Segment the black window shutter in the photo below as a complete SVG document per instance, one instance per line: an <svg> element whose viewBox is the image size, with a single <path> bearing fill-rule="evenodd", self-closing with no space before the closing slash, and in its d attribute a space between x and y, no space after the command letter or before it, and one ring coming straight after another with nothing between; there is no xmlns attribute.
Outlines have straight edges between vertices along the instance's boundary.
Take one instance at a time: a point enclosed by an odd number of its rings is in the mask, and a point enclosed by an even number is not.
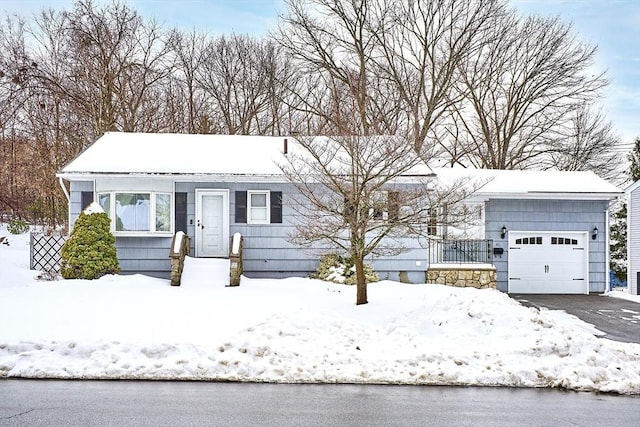
<svg viewBox="0 0 640 427"><path fill-rule="evenodd" d="M247 223L247 191L235 191L235 223Z"/></svg>
<svg viewBox="0 0 640 427"><path fill-rule="evenodd" d="M174 216L175 226L175 231L182 231L187 234L187 192L175 192L175 212Z"/></svg>
<svg viewBox="0 0 640 427"><path fill-rule="evenodd" d="M399 218L399 192L395 191L390 191L387 195L387 199L388 219L396 222Z"/></svg>
<svg viewBox="0 0 640 427"><path fill-rule="evenodd" d="M345 216L349 216L353 215L354 211L354 206L349 198L345 196L344 199L343 213Z"/></svg>
<svg viewBox="0 0 640 427"><path fill-rule="evenodd" d="M82 191L81 194L81 207L83 211L94 201L94 193L92 192L86 191Z"/></svg>
<svg viewBox="0 0 640 427"><path fill-rule="evenodd" d="M282 223L282 191L270 191L270 223Z"/></svg>

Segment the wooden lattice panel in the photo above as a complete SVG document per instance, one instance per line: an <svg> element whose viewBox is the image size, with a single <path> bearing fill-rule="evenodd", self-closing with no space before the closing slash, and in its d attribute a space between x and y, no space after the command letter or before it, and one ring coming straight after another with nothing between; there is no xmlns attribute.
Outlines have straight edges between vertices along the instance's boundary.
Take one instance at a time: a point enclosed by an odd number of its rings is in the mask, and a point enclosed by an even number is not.
<svg viewBox="0 0 640 427"><path fill-rule="evenodd" d="M30 244L31 251L30 267L32 270L45 271L52 271L59 272L61 258L60 253L61 248L66 240L66 236L60 235L48 235L41 233L31 233Z"/></svg>

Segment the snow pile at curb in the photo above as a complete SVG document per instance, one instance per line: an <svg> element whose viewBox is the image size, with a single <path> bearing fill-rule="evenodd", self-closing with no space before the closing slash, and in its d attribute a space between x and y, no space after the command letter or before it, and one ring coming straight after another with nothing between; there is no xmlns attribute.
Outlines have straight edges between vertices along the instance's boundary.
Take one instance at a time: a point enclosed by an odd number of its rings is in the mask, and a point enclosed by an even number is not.
<svg viewBox="0 0 640 427"><path fill-rule="evenodd" d="M297 278L278 280L242 278L241 287L228 288L228 260L209 262L188 258L184 286L170 287L168 281L142 276L108 276L92 281L75 280L40 282L33 279L37 272L28 272L28 249L11 236L12 246L0 248L4 278L0 285L0 377L122 379L170 379L304 383L369 383L556 387L640 395L640 344L627 344L596 337L599 331L565 312L526 308L499 291L455 288L437 285L410 285L387 281L369 284L369 305L355 306L355 287Z"/></svg>

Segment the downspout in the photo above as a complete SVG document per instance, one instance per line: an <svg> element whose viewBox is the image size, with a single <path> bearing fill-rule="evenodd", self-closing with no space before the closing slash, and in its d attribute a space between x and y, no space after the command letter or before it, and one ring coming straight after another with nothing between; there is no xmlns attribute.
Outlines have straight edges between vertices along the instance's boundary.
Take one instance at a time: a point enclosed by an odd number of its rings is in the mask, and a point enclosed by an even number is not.
<svg viewBox="0 0 640 427"><path fill-rule="evenodd" d="M626 263L627 271L627 284L626 293L632 294L633 287L632 280L638 280L633 278L632 269L631 246L631 232L633 228L631 224L632 217L632 194L630 191L629 193L625 192L624 199L623 199L626 204L627 209L626 226L627 239L626 240L626 251L627 259ZM636 284L636 290L637 288L637 282Z"/></svg>
<svg viewBox="0 0 640 427"><path fill-rule="evenodd" d="M68 205L67 209L68 215L68 224L71 224L71 211L69 207L70 205L70 196L64 184L63 179L62 177L59 177L59 183L65 196L67 200Z"/></svg>
<svg viewBox="0 0 640 427"><path fill-rule="evenodd" d="M609 203L608 206L605 210L605 228L606 232L605 245L605 279L609 285L604 288L612 291L612 284L610 278L610 232Z"/></svg>

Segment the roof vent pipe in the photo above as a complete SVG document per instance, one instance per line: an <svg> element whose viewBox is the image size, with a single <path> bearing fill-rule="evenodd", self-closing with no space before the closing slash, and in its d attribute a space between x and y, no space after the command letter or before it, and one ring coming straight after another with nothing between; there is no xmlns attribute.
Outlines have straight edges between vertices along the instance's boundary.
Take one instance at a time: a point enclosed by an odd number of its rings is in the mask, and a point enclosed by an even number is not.
<svg viewBox="0 0 640 427"><path fill-rule="evenodd" d="M286 138L284 138L283 150L283 154L288 154L288 139Z"/></svg>

